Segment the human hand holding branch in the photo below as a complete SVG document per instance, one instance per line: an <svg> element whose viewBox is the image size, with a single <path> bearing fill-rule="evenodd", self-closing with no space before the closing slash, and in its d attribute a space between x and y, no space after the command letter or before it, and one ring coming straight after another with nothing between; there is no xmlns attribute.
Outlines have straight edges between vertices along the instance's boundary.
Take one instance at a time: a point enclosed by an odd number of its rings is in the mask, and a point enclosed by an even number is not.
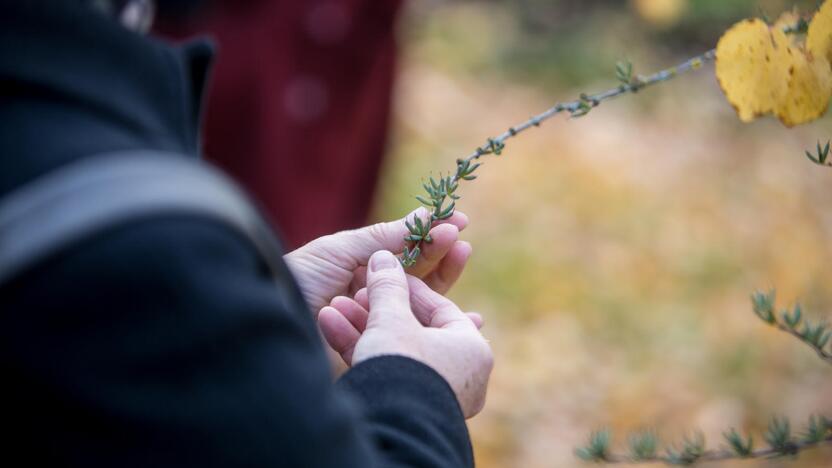
<svg viewBox="0 0 832 468"><path fill-rule="evenodd" d="M484 404L487 384L493 365L493 356L490 347L477 328L483 324L478 314L465 314L452 302L434 291L418 278L406 275L397 258L389 251L379 251L372 256L367 273L367 287L357 293L355 298L339 297L319 312L319 325L327 341L351 366L371 358L386 355L403 355L420 361L437 371L449 384L456 395L465 416L469 418L479 413Z"/></svg>

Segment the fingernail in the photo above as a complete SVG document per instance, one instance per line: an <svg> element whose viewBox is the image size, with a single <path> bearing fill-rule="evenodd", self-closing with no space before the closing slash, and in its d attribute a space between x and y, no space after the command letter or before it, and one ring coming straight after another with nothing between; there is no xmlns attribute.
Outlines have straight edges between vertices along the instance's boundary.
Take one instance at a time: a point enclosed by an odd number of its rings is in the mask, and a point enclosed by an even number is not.
<svg viewBox="0 0 832 468"><path fill-rule="evenodd" d="M379 251L374 254L371 258L370 263L371 270L375 272L387 269L395 268L398 264L398 260L393 254L388 251Z"/></svg>

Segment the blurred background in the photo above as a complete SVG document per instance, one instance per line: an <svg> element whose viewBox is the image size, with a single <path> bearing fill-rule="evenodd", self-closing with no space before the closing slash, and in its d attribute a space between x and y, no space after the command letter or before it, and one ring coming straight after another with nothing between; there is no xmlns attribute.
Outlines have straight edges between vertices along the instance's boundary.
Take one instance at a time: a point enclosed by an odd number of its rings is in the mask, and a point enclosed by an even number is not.
<svg viewBox="0 0 832 468"><path fill-rule="evenodd" d="M627 431L653 427L666 443L676 441L689 430L702 429L710 447L722 446L721 431L732 426L754 432L757 440L772 414L789 416L798 431L812 412L832 413L832 369L803 344L762 324L751 312L749 293L776 286L780 308L801 302L812 318L832 317L832 292L827 285L832 257L832 170L811 165L802 152L832 137L830 118L789 130L770 117L749 125L741 124L721 93L710 65L701 71L605 104L583 119L557 118L509 143L503 157L487 159L476 180L463 186L458 206L472 221L464 236L475 248L469 268L450 296L466 309L482 312L498 360L485 411L470 422L479 467L569 467L581 464L572 454L592 430L610 426L621 449ZM408 1L398 24L399 62L395 91L392 134L372 217L389 220L412 210L423 177L454 169L454 160L503 130L560 101L615 85L614 63L623 58L633 61L636 73L650 73L712 48L723 31L740 18L765 14L774 17L794 4L809 12L816 1L695 0L571 1L540 0L448 1ZM756 461L719 466L831 466L832 449L809 451L798 460Z"/></svg>

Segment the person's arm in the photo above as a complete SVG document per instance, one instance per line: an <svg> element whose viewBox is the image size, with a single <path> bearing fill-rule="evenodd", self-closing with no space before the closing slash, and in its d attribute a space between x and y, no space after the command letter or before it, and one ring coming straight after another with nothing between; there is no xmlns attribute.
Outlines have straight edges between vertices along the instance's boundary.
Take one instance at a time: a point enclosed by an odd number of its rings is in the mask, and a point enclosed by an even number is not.
<svg viewBox="0 0 832 468"><path fill-rule="evenodd" d="M473 460L463 416L451 387L434 369L405 357L375 357L350 370L335 389L315 324L288 274L277 282L265 275L254 252L243 239L221 225L195 219L173 218L133 224L104 234L0 289L6 382L15 382L6 393L11 408L5 423L15 428L12 447L26 453L29 463L48 462L81 466L327 466L350 467L387 466L472 466Z"/></svg>

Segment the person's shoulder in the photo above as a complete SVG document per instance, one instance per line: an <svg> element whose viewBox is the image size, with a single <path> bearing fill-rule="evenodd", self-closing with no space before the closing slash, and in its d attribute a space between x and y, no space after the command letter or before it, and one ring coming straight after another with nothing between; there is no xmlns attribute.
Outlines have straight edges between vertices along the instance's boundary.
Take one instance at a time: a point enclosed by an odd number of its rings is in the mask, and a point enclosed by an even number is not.
<svg viewBox="0 0 832 468"><path fill-rule="evenodd" d="M229 284L239 283L243 277L249 282L271 283L271 279L266 271L256 249L243 235L219 221L195 215L181 214L160 214L126 221L110 227L69 245L15 277L7 286L12 289L27 289L31 286L45 293L61 297L68 290L76 291L87 290L90 294L121 295L126 298L136 296L143 297L173 295L180 297L196 284L203 285L225 281Z"/></svg>
<svg viewBox="0 0 832 468"><path fill-rule="evenodd" d="M83 263L88 263L92 267L99 265L106 270L129 265L129 275L133 277L145 276L149 278L173 276L178 277L235 271L267 276L260 257L252 242L241 233L219 221L195 214L183 214L169 213L130 221L102 232L74 248Z"/></svg>

